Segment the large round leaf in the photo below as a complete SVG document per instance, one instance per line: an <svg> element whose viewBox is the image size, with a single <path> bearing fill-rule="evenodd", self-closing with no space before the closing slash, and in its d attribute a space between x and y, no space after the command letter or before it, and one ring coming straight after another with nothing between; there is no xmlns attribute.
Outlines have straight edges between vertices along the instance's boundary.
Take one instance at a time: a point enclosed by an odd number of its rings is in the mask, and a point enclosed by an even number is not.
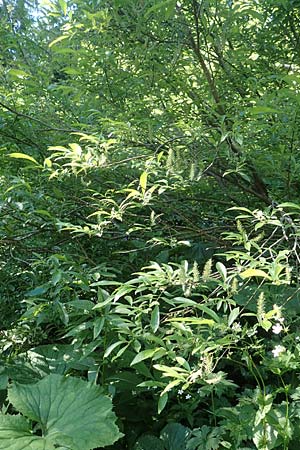
<svg viewBox="0 0 300 450"><path fill-rule="evenodd" d="M28 418L36 422L40 425L42 436L30 434L30 427L24 417L18 416L1 416L0 425L0 449L20 450L25 448L29 450L51 450L58 445L75 450L88 450L98 447L104 447L113 443L122 436L115 424L116 417L112 410L112 401L101 393L101 388L78 378L70 377L66 378L57 374L51 374L35 384L31 385L14 384L9 390L9 399L16 409ZM16 442L22 442L20 445Z"/></svg>
<svg viewBox="0 0 300 450"><path fill-rule="evenodd" d="M23 416L19 415L13 416L0 414L0 450L54 450L55 448L53 443L46 438L35 435L33 435L31 431L30 424Z"/></svg>

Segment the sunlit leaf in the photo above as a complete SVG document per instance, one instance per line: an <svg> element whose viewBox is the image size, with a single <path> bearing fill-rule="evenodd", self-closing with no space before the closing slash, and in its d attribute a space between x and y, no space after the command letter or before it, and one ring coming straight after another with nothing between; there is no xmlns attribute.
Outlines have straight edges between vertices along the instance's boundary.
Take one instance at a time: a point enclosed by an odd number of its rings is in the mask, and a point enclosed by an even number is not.
<svg viewBox="0 0 300 450"><path fill-rule="evenodd" d="M148 173L147 172L143 172L140 177L140 184L142 191L143 195L144 194L146 190L147 184Z"/></svg>
<svg viewBox="0 0 300 450"><path fill-rule="evenodd" d="M10 153L8 156L12 158L18 159L22 159L30 161L36 164L39 164L34 158L26 154L22 153Z"/></svg>
<svg viewBox="0 0 300 450"><path fill-rule="evenodd" d="M280 113L280 111L274 108L265 106L255 106L248 110L251 115L264 114L272 114L276 113L276 114Z"/></svg>
<svg viewBox="0 0 300 450"><path fill-rule="evenodd" d="M260 269L255 269L249 268L239 274L242 279L245 279L253 277L261 277L270 280L271 278L266 272Z"/></svg>
<svg viewBox="0 0 300 450"><path fill-rule="evenodd" d="M64 40L69 38L69 36L67 35L62 35L58 37L52 41L51 42L49 45L50 49L52 47L59 42L60 42Z"/></svg>

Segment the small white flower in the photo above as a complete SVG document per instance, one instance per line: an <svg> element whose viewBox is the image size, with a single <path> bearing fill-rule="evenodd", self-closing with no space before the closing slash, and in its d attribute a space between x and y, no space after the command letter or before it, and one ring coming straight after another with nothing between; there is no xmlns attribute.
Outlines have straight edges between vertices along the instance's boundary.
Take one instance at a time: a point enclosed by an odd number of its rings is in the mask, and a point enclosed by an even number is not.
<svg viewBox="0 0 300 450"><path fill-rule="evenodd" d="M191 398L192 396L189 394L188 393L185 397L187 400Z"/></svg>
<svg viewBox="0 0 300 450"><path fill-rule="evenodd" d="M179 395L182 395L184 391L181 389L179 389L178 392Z"/></svg>
<svg viewBox="0 0 300 450"><path fill-rule="evenodd" d="M280 334L283 329L282 325L278 322L276 324L272 326L272 330L274 334Z"/></svg>
<svg viewBox="0 0 300 450"><path fill-rule="evenodd" d="M239 322L235 322L232 326L232 330L236 332L240 332L242 329L241 324Z"/></svg>
<svg viewBox="0 0 300 450"><path fill-rule="evenodd" d="M275 358L281 355L281 353L282 353L286 350L284 346L278 345L272 350L273 355Z"/></svg>

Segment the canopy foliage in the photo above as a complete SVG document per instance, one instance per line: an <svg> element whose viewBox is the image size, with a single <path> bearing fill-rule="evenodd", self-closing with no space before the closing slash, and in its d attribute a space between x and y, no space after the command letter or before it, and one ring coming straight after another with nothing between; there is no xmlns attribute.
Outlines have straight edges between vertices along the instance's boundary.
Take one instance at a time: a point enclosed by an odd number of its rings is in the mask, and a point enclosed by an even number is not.
<svg viewBox="0 0 300 450"><path fill-rule="evenodd" d="M300 346L297 339L299 306L298 270L300 133L300 0L1 0L0 5L0 186L0 208L1 280L0 293L1 331L0 392L3 411L14 414L16 406L7 392L36 390L54 376L88 379L112 397L120 431L114 437L124 436L117 443L107 434L87 445L111 445L113 449L218 449L296 449L299 438L299 394L297 386ZM36 450L46 438L23 416L1 415L2 424L13 422L25 429ZM62 438L63 445L79 445L77 429L72 437ZM14 449L14 435L6 437Z"/></svg>

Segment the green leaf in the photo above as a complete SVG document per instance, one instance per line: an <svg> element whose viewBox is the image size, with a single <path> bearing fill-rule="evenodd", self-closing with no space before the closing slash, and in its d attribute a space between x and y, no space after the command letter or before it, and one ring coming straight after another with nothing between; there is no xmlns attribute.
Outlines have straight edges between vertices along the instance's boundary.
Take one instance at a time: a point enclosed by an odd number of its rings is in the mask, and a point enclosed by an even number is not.
<svg viewBox="0 0 300 450"><path fill-rule="evenodd" d="M159 364L155 364L153 367L157 370L162 371L164 377L168 377L173 378L184 381L185 379L185 375L189 374L188 373L188 371L184 369L177 367L171 367Z"/></svg>
<svg viewBox="0 0 300 450"><path fill-rule="evenodd" d="M50 48L59 42L68 38L70 36L66 35L62 35L52 41L49 45Z"/></svg>
<svg viewBox="0 0 300 450"><path fill-rule="evenodd" d="M261 277L266 279L271 280L270 276L267 273L260 269L254 269L250 268L248 269L247 269L241 273L240 272L240 277L243 279L245 279L253 277Z"/></svg>
<svg viewBox="0 0 300 450"><path fill-rule="evenodd" d="M46 438L35 435L32 434L30 424L23 416L19 415L12 416L8 415L0 414L0 450L55 450L54 444Z"/></svg>
<svg viewBox="0 0 300 450"><path fill-rule="evenodd" d="M93 325L94 326L93 331L93 339L96 339L98 337L102 330L105 322L105 317L99 317L95 319Z"/></svg>
<svg viewBox="0 0 300 450"><path fill-rule="evenodd" d="M239 315L240 311L240 309L241 308L237 307L233 309L230 314L228 318L228 326L230 327Z"/></svg>
<svg viewBox="0 0 300 450"><path fill-rule="evenodd" d="M269 331L270 330L272 326L272 322L266 319L265 319L260 322L260 326L266 331Z"/></svg>
<svg viewBox="0 0 300 450"><path fill-rule="evenodd" d="M180 305L181 306L192 306L197 307L199 306L197 302L186 298L184 297L175 297L171 299L166 299L166 302L170 303L171 305L176 304Z"/></svg>
<svg viewBox="0 0 300 450"><path fill-rule="evenodd" d="M160 322L160 314L159 305L156 305L152 311L151 316L150 326L154 333L158 330Z"/></svg>
<svg viewBox="0 0 300 450"><path fill-rule="evenodd" d="M216 263L216 268L217 270L220 274L224 282L225 280L226 282L227 276L227 270L223 263L219 262Z"/></svg>
<svg viewBox="0 0 300 450"><path fill-rule="evenodd" d="M160 437L164 444L166 450L186 450L186 443L191 433L189 429L179 423L170 423L165 426L161 432Z"/></svg>
<svg viewBox="0 0 300 450"><path fill-rule="evenodd" d="M122 436L115 424L116 417L112 410L112 403L110 399L102 394L101 388L79 378L65 377L55 374L50 374L36 384L30 385L15 384L9 388L8 397L13 406L25 416L40 425L42 432L42 436L31 436L31 439L40 441L40 446L28 447L9 447L11 441L19 437L23 439L27 437L29 430L25 426L26 421L22 417L19 429L6 430L5 420L14 422L14 417L2 416L2 427L0 421L0 449L9 449L13 450L24 449L51 449L59 445L76 450L87 450L112 444Z"/></svg>
<svg viewBox="0 0 300 450"><path fill-rule="evenodd" d="M10 69L8 72L8 76L13 79L22 79L30 77L30 74L29 74L22 70L16 69Z"/></svg>
<svg viewBox="0 0 300 450"><path fill-rule="evenodd" d="M20 159L24 159L32 162L38 165L40 164L32 157L26 154L22 153L10 153L8 156L12 158Z"/></svg>
<svg viewBox="0 0 300 450"><path fill-rule="evenodd" d="M197 308L204 312L212 318L216 323L220 323L221 321L221 319L216 312L215 312L206 306L204 305L198 305Z"/></svg>
<svg viewBox="0 0 300 450"><path fill-rule="evenodd" d="M200 303L193 300L188 299L184 297L175 297L171 299L164 299L166 302L172 305L177 304L181 306L192 306L204 312L212 318L213 318L215 322L220 323L221 319L215 312L206 306L201 304Z"/></svg>
<svg viewBox="0 0 300 450"><path fill-rule="evenodd" d="M25 294L28 297L32 297L39 296L45 293L49 290L50 287L49 284L45 284L40 286L39 286L29 291Z"/></svg>
<svg viewBox="0 0 300 450"><path fill-rule="evenodd" d="M116 292L114 296L114 302L116 302L122 297L136 289L136 287L129 285L125 284L120 287L120 288L115 291Z"/></svg>
<svg viewBox="0 0 300 450"><path fill-rule="evenodd" d="M4 374L1 374L0 377L0 390L5 390L7 388L8 382L8 375Z"/></svg>
<svg viewBox="0 0 300 450"><path fill-rule="evenodd" d="M67 11L67 4L66 0L59 0L59 4L64 15L66 15Z"/></svg>
<svg viewBox="0 0 300 450"><path fill-rule="evenodd" d="M53 345L50 344L38 346L26 352L26 358L31 362L32 366L36 368L42 376L48 375L50 373L54 373L63 374L70 369L83 370L87 370L93 363L93 358L85 356L83 349L78 348L74 348L74 346L67 344L59 344Z"/></svg>
<svg viewBox="0 0 300 450"><path fill-rule="evenodd" d="M290 202L285 202L280 204L279 203L278 208L293 208L300 209L300 205Z"/></svg>
<svg viewBox="0 0 300 450"><path fill-rule="evenodd" d="M276 113L280 113L280 111L276 109L270 107L264 106L255 106L249 110L249 112L251 115L264 114Z"/></svg>
<svg viewBox="0 0 300 450"><path fill-rule="evenodd" d="M112 344L105 350L104 355L103 357L105 358L109 356L113 351L116 348L123 344L126 344L126 342L122 341L118 341Z"/></svg>
<svg viewBox="0 0 300 450"><path fill-rule="evenodd" d="M152 435L144 435L139 438L136 443L134 447L134 450L165 450L165 448L161 440L158 438Z"/></svg>
<svg viewBox="0 0 300 450"><path fill-rule="evenodd" d="M153 349L148 349L141 352L137 354L130 364L131 366L140 362L146 359L152 358L155 353L161 349L162 348L157 348Z"/></svg>
<svg viewBox="0 0 300 450"><path fill-rule="evenodd" d="M140 184L142 191L143 195L145 193L147 185L147 180L148 176L147 172L143 172L140 177Z"/></svg>
<svg viewBox="0 0 300 450"><path fill-rule="evenodd" d="M261 423L254 428L253 441L255 445L258 450L269 450L273 449L276 445L275 444L277 439L278 433L278 431L273 427L270 424L261 422Z"/></svg>
<svg viewBox="0 0 300 450"><path fill-rule="evenodd" d="M190 317L192 318L185 317L181 317L183 318L172 318L168 320L171 322L184 322L189 324L204 325L209 325L211 326L215 324L214 320L209 319Z"/></svg>
<svg viewBox="0 0 300 450"><path fill-rule="evenodd" d="M164 409L168 401L168 393L164 392L159 398L158 405L158 414L160 414Z"/></svg>
<svg viewBox="0 0 300 450"><path fill-rule="evenodd" d="M152 7L148 9L145 15L147 19L151 14L156 13L162 14L167 20L171 15L174 10L175 12L176 0L164 0L157 3L155 3Z"/></svg>
<svg viewBox="0 0 300 450"><path fill-rule="evenodd" d="M172 389L182 383L182 380L174 380L167 384L167 385L163 390L161 393L161 397L162 396L166 393L167 393L172 390L174 390Z"/></svg>
<svg viewBox="0 0 300 450"><path fill-rule="evenodd" d="M66 67L64 70L65 73L69 75L77 75L81 74L81 71L77 69L70 67Z"/></svg>

